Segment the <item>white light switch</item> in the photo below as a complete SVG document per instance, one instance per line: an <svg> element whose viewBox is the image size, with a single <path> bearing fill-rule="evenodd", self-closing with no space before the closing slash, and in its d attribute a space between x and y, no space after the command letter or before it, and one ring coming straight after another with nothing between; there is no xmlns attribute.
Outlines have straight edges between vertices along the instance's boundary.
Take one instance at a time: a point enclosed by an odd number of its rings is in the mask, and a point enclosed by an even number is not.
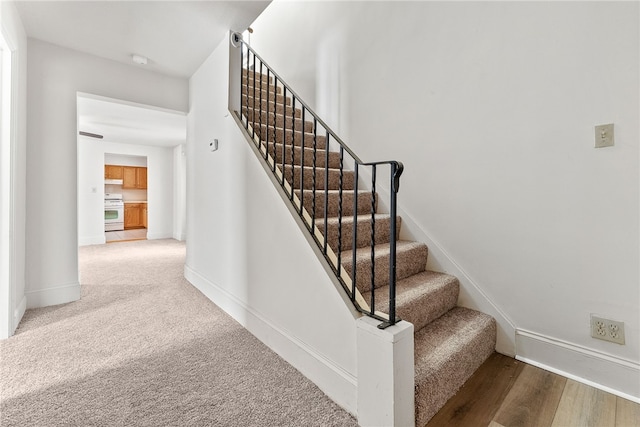
<svg viewBox="0 0 640 427"><path fill-rule="evenodd" d="M595 148L598 148L612 146L614 145L614 124L605 124L603 125L599 125L595 127Z"/></svg>

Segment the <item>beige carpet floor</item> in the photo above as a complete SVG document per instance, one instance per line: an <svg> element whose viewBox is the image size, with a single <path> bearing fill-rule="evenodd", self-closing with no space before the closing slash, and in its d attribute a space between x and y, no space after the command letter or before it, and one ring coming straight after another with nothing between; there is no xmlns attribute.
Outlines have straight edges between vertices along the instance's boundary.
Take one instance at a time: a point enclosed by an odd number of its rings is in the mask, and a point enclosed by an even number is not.
<svg viewBox="0 0 640 427"><path fill-rule="evenodd" d="M0 342L0 426L12 426L357 426L356 420L324 395L319 389L190 285L183 277L185 245L174 240L151 240L82 247L80 253L81 301L27 311L15 335Z"/></svg>

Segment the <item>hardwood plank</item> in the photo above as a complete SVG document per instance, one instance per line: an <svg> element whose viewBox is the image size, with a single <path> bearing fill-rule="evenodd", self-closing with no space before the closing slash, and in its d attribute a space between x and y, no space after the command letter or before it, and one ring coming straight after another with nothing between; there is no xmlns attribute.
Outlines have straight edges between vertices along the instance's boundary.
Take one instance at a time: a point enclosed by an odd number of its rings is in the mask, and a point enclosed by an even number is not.
<svg viewBox="0 0 640 427"><path fill-rule="evenodd" d="M640 427L640 404L636 403L620 397L616 397L616 427Z"/></svg>
<svg viewBox="0 0 640 427"><path fill-rule="evenodd" d="M525 364L514 359L494 352L465 384L428 423L427 427L445 426L449 427L462 426L485 426L489 424L505 397L524 368Z"/></svg>
<svg viewBox="0 0 640 427"><path fill-rule="evenodd" d="M530 365L526 365L500 407L493 421L499 424L510 427L524 427L533 426L548 427L552 422L567 380L565 378Z"/></svg>
<svg viewBox="0 0 640 427"><path fill-rule="evenodd" d="M616 420L616 396L595 388L578 382L573 380L568 380L559 403L552 427L583 427L587 426L608 427L606 426L614 427Z"/></svg>

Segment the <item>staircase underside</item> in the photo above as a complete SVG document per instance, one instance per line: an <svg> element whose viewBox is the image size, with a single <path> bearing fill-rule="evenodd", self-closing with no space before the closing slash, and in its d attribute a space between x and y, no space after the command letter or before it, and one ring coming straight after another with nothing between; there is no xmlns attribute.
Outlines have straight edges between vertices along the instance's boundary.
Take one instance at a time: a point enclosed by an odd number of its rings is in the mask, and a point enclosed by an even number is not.
<svg viewBox="0 0 640 427"><path fill-rule="evenodd" d="M277 174L285 179L304 208L308 218L313 218L317 233L326 237L328 245L334 253L341 252L340 260L344 269L352 278L353 264L353 221L358 221L355 257L356 285L363 301L370 305L375 302L375 311L388 312L389 243L392 237L397 240L397 316L414 324L415 354L415 413L416 426L424 426L473 373L494 352L496 340L496 321L488 315L458 306L459 284L455 277L442 273L426 270L428 250L424 243L399 240L389 232L390 219L388 214L375 211L375 301L372 301L371 282L371 207L377 208L377 194L372 201L370 190L360 188L358 192L358 211L355 218L353 210L354 178L352 171L339 172L340 159L337 152L325 152L326 140L313 135L313 122L301 122L300 110L292 110L290 98L284 97L263 75L261 87L259 74L254 92L252 74L245 71L243 77L242 114L249 124L270 165L275 166ZM324 219L325 199L328 218ZM342 233L338 239L338 228L342 225ZM342 207L339 201L342 182ZM341 208L343 216L339 220L338 213ZM296 132L289 130L295 125ZM401 222L397 219L398 231ZM329 169L325 175L325 164ZM268 92L270 102L266 102ZM268 137L269 145L264 145Z"/></svg>

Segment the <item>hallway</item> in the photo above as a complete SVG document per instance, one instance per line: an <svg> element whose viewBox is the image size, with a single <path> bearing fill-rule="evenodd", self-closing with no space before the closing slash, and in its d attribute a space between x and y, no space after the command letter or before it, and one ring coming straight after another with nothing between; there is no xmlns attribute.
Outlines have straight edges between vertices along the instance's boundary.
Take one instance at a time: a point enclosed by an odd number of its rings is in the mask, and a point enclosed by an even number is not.
<svg viewBox="0 0 640 427"><path fill-rule="evenodd" d="M292 425L355 426L357 421L331 401L315 386L195 289L183 277L185 246L183 242L168 240L147 240L80 247L82 299L76 302L27 311L15 335L0 343L2 389L1 390L1 426L114 425L123 426L159 425L273 426Z"/></svg>

